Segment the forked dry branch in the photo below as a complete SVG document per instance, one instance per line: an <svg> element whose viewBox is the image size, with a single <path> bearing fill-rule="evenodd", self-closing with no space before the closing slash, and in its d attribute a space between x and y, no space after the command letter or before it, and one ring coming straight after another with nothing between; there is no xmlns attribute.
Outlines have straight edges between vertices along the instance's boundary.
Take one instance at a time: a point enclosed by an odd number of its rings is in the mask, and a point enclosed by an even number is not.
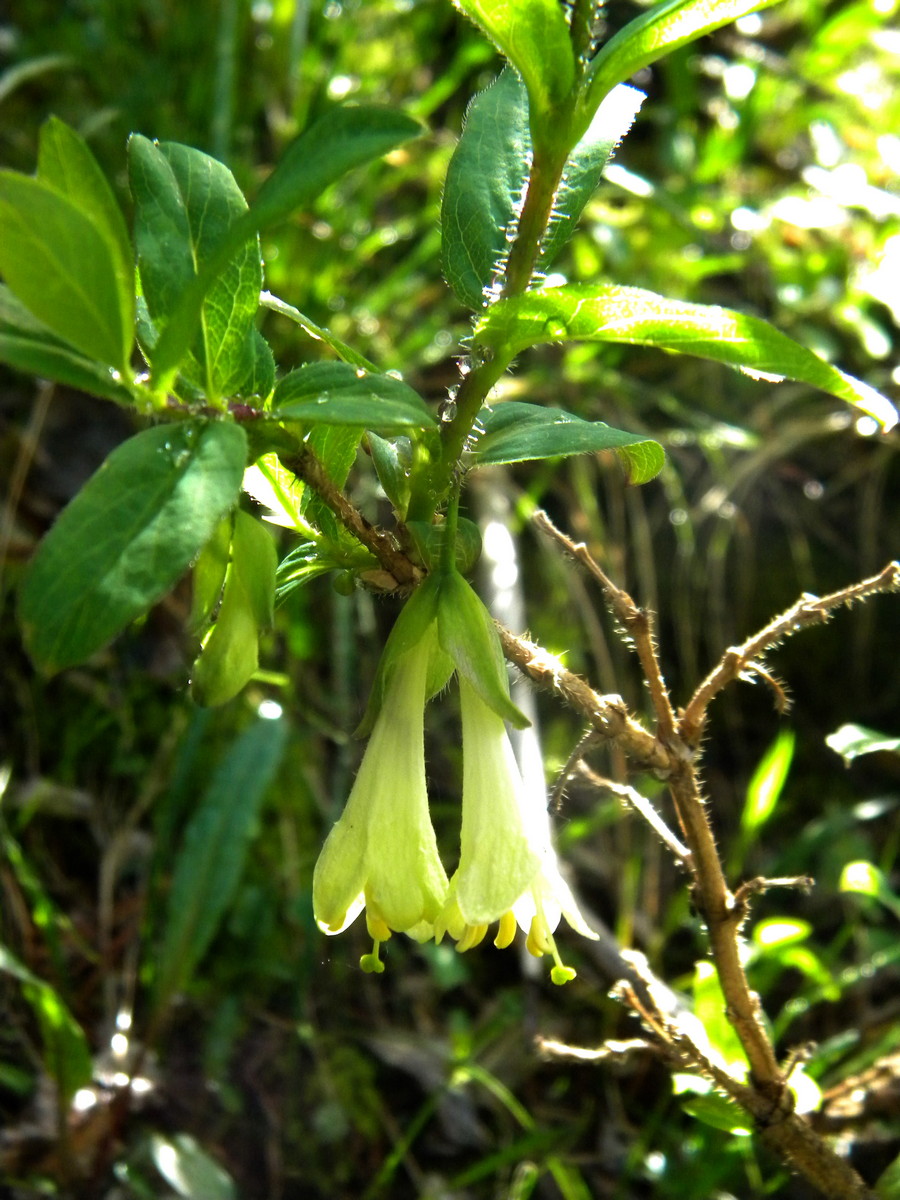
<svg viewBox="0 0 900 1200"><path fill-rule="evenodd" d="M822 598L807 595L740 646L728 649L678 717L659 665L651 616L609 579L583 543L575 543L553 525L545 513L536 514L536 523L600 583L606 603L635 650L651 699L657 729L651 734L635 719L619 696L598 696L588 684L530 642L503 631L505 651L539 686L550 687L590 722L590 734L582 739L566 766L566 776L575 768L578 758L600 739L614 740L637 769L652 769L667 782L685 846L646 799L636 804L632 788L626 797L651 825L690 874L693 899L706 924L710 953L726 1003L726 1014L741 1043L749 1066L747 1082L734 1078L712 1062L693 1041L688 1030L656 1001L657 982L646 968L641 973L642 995L629 983L620 984L618 994L641 1019L651 1042L674 1069L694 1070L743 1107L752 1118L761 1140L826 1196L839 1200L857 1200L874 1195L859 1176L796 1111L787 1081L793 1064L779 1064L756 994L750 988L741 955L741 931L753 895L772 886L810 887L809 878L747 880L733 892L728 885L702 792L698 768L698 749L710 702L729 683L752 672L774 683L760 656L796 631L828 619L835 609L900 588L900 563L890 563L877 575ZM777 707L782 707L783 691L775 684Z"/></svg>

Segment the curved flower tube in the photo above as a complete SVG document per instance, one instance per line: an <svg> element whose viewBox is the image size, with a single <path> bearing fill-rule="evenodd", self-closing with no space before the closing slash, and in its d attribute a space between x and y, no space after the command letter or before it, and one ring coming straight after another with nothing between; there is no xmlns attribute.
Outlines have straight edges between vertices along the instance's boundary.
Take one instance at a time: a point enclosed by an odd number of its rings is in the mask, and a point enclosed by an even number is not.
<svg viewBox="0 0 900 1200"><path fill-rule="evenodd" d="M512 942L517 924L527 932L527 949L536 956L551 953L555 964L550 977L559 984L574 977L575 972L561 962L553 936L561 916L580 934L595 940L597 936L587 925L567 884L562 877L552 839L543 781L522 779L502 718L483 701L475 689L460 675L460 687L463 734L463 807L459 866L452 879L447 902L434 927L437 938L448 930L461 952L481 942L492 922L500 922L495 944L503 948Z"/></svg>
<svg viewBox="0 0 900 1200"><path fill-rule="evenodd" d="M428 810L424 753L424 712L430 655L437 641L434 625L416 645L394 661L386 684L383 702L344 812L329 834L316 865L313 882L314 913L319 927L328 934L341 933L365 906L368 929L374 941L373 952L363 958L361 965L368 971L382 971L378 948L394 931L405 932L421 942L433 936L433 924L446 900L449 884L439 856Z"/></svg>

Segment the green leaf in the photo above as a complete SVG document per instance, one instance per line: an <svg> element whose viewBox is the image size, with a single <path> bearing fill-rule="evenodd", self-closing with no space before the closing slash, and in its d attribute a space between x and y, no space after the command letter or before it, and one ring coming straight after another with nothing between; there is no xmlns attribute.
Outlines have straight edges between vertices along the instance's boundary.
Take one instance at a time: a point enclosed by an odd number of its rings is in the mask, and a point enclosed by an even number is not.
<svg viewBox="0 0 900 1200"><path fill-rule="evenodd" d="M232 231L248 206L229 169L204 153L176 143L156 144L137 134L129 139L129 173L135 204L135 235L142 288L150 316L161 334L154 352L154 361L167 326L192 284L209 264L218 264L221 247L232 244ZM250 229L238 245L233 247L207 286L199 314L199 329L187 358L179 364L182 374L212 397L234 394L253 368L252 322L258 306L262 275L258 236Z"/></svg>
<svg viewBox="0 0 900 1200"><path fill-rule="evenodd" d="M752 836L770 817L778 802L792 762L796 738L793 730L784 730L778 735L761 760L749 783L741 821L741 833L746 838Z"/></svg>
<svg viewBox="0 0 900 1200"><path fill-rule="evenodd" d="M479 25L521 75L527 88L534 122L541 123L569 93L575 80L575 62L567 23L557 0L455 0L458 7Z"/></svg>
<svg viewBox="0 0 900 1200"><path fill-rule="evenodd" d="M234 1181L220 1165L188 1134L177 1134L167 1137L154 1133L150 1141L152 1158L157 1170L178 1195L193 1200L236 1200L238 1194Z"/></svg>
<svg viewBox="0 0 900 1200"><path fill-rule="evenodd" d="M193 634L199 635L204 632L219 601L224 583L229 561L233 524L233 518L229 515L220 522L194 563L192 575L192 603L188 627Z"/></svg>
<svg viewBox="0 0 900 1200"><path fill-rule="evenodd" d="M276 369L273 353L267 341L256 328L251 328L245 347L245 359L248 365L247 371L236 390L239 395L246 398L255 397L265 400L269 397L275 385L275 377Z"/></svg>
<svg viewBox="0 0 900 1200"><path fill-rule="evenodd" d="M282 757L287 731L283 721L259 719L245 731L219 765L186 830L176 861L168 903L164 942L159 953L155 995L156 1011L164 1011L176 993L185 987L212 940L235 896L262 801Z"/></svg>
<svg viewBox="0 0 900 1200"><path fill-rule="evenodd" d="M438 572L429 577L439 580L438 625L440 645L460 673L472 686L487 705L516 728L527 728L531 723L511 700L504 657L498 634L489 612L470 586L456 570Z"/></svg>
<svg viewBox="0 0 900 1200"><path fill-rule="evenodd" d="M462 135L449 164L442 206L442 263L444 274L459 299L473 309L483 308L488 294L501 280L503 264L522 204L532 153L526 89L518 75L507 67L490 87L476 96L468 109ZM566 163L553 207L553 215L541 246L539 268L545 269L571 237L579 217L598 184L602 170L633 121L644 95L624 84L607 97Z"/></svg>
<svg viewBox="0 0 900 1200"><path fill-rule="evenodd" d="M123 404L133 404L134 396L112 369L84 356L70 345L58 338L29 312L4 285L0 283L0 360L20 371L60 382L91 394Z"/></svg>
<svg viewBox="0 0 900 1200"><path fill-rule="evenodd" d="M216 253L205 263L182 296L159 340L153 362L153 374L156 385L163 385L176 370L194 335L205 296L211 284L228 260L259 232L287 216L296 209L308 205L349 170L383 154L422 132L422 127L412 119L391 110L368 106L334 108L299 136L263 186L251 208L231 226L228 237L221 242Z"/></svg>
<svg viewBox="0 0 900 1200"><path fill-rule="evenodd" d="M251 207L248 219L255 230L261 230L284 219L294 211L309 205L329 186L350 170L380 157L405 142L422 134L424 129L418 122L402 113L383 107L346 105L333 108L298 136L263 185Z"/></svg>
<svg viewBox="0 0 900 1200"><path fill-rule="evenodd" d="M320 341L332 349L338 358L353 365L369 371L378 372L376 365L328 330L318 325L297 309L267 291L262 291L260 298L260 305L287 318L305 330L315 340Z"/></svg>
<svg viewBox="0 0 900 1200"><path fill-rule="evenodd" d="M401 520L405 518L410 498L410 472L412 456L412 447L409 437L400 437L385 439L370 431L367 440L378 479L387 497Z"/></svg>
<svg viewBox="0 0 900 1200"><path fill-rule="evenodd" d="M85 140L61 120L52 115L42 127L40 133L37 175L40 181L52 188L78 208L90 221L109 246L118 290L118 304L123 326L123 334L130 350L134 321L134 254L124 216L111 187Z"/></svg>
<svg viewBox="0 0 900 1200"><path fill-rule="evenodd" d="M211 537L222 516L232 507L240 491L247 441L242 430L232 423L196 421L147 429L118 447L66 508L39 547L23 581L18 609L26 645L37 666L51 673L85 660L168 591Z"/></svg>
<svg viewBox="0 0 900 1200"><path fill-rule="evenodd" d="M875 418L887 431L898 421L893 404L873 388L835 368L763 320L733 310L672 300L642 289L609 285L598 287L568 286L531 292L497 302L485 313L475 331L481 344L518 352L534 344L581 340L648 345L722 362L756 376L794 379L833 394Z"/></svg>
<svg viewBox="0 0 900 1200"><path fill-rule="evenodd" d="M900 1200L900 1155L898 1155L888 1166L879 1177L875 1184L874 1191L879 1200Z"/></svg>
<svg viewBox="0 0 900 1200"><path fill-rule="evenodd" d="M573 234L577 221L597 187L602 172L619 143L629 130L645 97L643 93L622 83L603 99L590 125L568 158L554 202L553 215L541 245L539 267L546 269Z"/></svg>
<svg viewBox="0 0 900 1200"><path fill-rule="evenodd" d="M845 724L832 734L826 737L826 744L843 758L845 765L849 765L856 757L883 751L900 753L900 737L888 735L857 724Z"/></svg>
<svg viewBox="0 0 900 1200"><path fill-rule="evenodd" d="M43 181L9 171L0 171L0 268L9 287L34 316L58 336L84 354L128 375L133 333L132 308L124 312L121 304L117 257L112 245L78 206Z"/></svg>
<svg viewBox="0 0 900 1200"><path fill-rule="evenodd" d="M616 84L630 79L636 72L686 44L745 15L766 8L779 0L662 0L631 21L603 46L590 64L590 82L584 106L592 112Z"/></svg>
<svg viewBox="0 0 900 1200"><path fill-rule="evenodd" d="M615 429L602 422L591 422L563 410L513 401L482 409L478 419L484 432L476 444L473 456L478 466L560 457L612 449L619 454L632 483L643 483L654 477L662 467L665 457L661 446L650 438Z"/></svg>
<svg viewBox="0 0 900 1200"><path fill-rule="evenodd" d="M521 79L510 69L505 69L493 84L476 96L468 107L463 132L448 167L442 205L442 265L445 277L459 299L474 310L483 308L490 285L499 277L521 204L531 156L527 95Z"/></svg>
<svg viewBox="0 0 900 1200"><path fill-rule="evenodd" d="M696 1095L680 1102L684 1111L711 1127L738 1135L750 1135L753 1131L753 1119L734 1099L715 1093L709 1093L704 1095Z"/></svg>
<svg viewBox="0 0 900 1200"><path fill-rule="evenodd" d="M205 707L220 706L235 698L258 668L258 631L249 596L238 573L232 568L228 573L221 605L215 622L191 671L190 690L194 702Z"/></svg>
<svg viewBox="0 0 900 1200"><path fill-rule="evenodd" d="M92 1059L85 1034L62 999L52 986L35 975L9 951L0 944L0 971L13 977L21 983L24 996L36 1015L41 1032L44 1062L49 1076L58 1086L61 1104L66 1107L78 1089L90 1083L92 1075Z"/></svg>
<svg viewBox="0 0 900 1200"><path fill-rule="evenodd" d="M706 960L698 960L695 964L693 986L694 1014L701 1024L710 1044L707 1051L713 1062L730 1072L734 1069L741 1075L746 1074L746 1062L741 1042L727 1015L727 1006L719 979L713 964Z"/></svg>
<svg viewBox="0 0 900 1200"><path fill-rule="evenodd" d="M274 540L268 528L249 514L239 510L235 513L235 523L232 544L232 568L241 579L248 596L255 623L260 632L271 629L274 618L275 575L278 563Z"/></svg>
<svg viewBox="0 0 900 1200"><path fill-rule="evenodd" d="M442 560L447 529L447 524L433 524L423 521L408 521L407 527L421 559L428 569L437 568ZM473 521L458 517L454 550L454 565L459 572L464 575L472 571L481 555L483 538L479 526Z"/></svg>
<svg viewBox="0 0 900 1200"><path fill-rule="evenodd" d="M362 433L359 426L324 425L314 425L305 443L314 453L325 469L328 476L338 489L343 488L355 460ZM309 521L333 543L341 542L343 531L334 514L313 488L306 488L300 499L300 516Z"/></svg>
<svg viewBox="0 0 900 1200"><path fill-rule="evenodd" d="M350 425L385 433L437 425L437 420L428 410L423 400L410 386L391 376L372 373L343 362L324 362L307 365L289 373L276 386L272 399L273 412L281 420L296 420L306 424Z"/></svg>
<svg viewBox="0 0 900 1200"><path fill-rule="evenodd" d="M154 1133L150 1141L152 1158L157 1170L178 1195L193 1200L237 1200L237 1190L234 1181L216 1161L188 1134L177 1134L167 1137Z"/></svg>

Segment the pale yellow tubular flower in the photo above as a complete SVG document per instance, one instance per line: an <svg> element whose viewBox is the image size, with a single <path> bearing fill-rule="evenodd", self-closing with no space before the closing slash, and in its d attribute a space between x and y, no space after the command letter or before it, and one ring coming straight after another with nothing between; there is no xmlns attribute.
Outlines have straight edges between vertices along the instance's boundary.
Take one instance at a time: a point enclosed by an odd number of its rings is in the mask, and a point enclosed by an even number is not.
<svg viewBox="0 0 900 1200"><path fill-rule="evenodd" d="M434 922L446 901L448 880L440 860L428 809L424 751L424 712L429 658L436 636L433 628L411 649L397 659L388 678L383 703L342 816L329 833L315 868L313 887L314 912L319 927L328 934L341 933L365 906L369 931L375 943L372 954L363 958L364 970L382 971L378 946L397 930L424 942L434 935Z"/></svg>
<svg viewBox="0 0 900 1200"><path fill-rule="evenodd" d="M552 935L562 915L576 931L592 939L597 937L585 921L561 873L552 840L544 780L525 780L521 775L503 721L464 678L460 677L463 736L463 803L460 862L450 884L449 900L435 926L437 936L448 930L461 951L480 943L489 924L500 921L495 946L506 947L512 942L517 921L528 935L527 948L535 955L551 954L555 963L551 976L556 983L566 982L575 972L562 964Z"/></svg>

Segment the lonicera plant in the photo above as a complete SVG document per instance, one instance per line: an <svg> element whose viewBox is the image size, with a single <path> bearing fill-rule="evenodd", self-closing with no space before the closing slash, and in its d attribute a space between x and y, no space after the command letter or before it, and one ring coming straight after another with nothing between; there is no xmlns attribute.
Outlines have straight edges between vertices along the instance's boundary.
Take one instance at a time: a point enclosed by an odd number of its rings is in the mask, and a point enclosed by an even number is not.
<svg viewBox="0 0 900 1200"><path fill-rule="evenodd" d="M508 61L496 80L473 100L445 181L441 262L446 280L474 320L461 356L459 383L438 407L430 406L395 372L382 369L264 289L259 234L312 204L336 179L421 134L417 123L401 113L363 105L338 105L300 135L249 204L224 165L190 147L132 135L128 147L132 231L84 140L56 118L42 128L35 176L0 171L0 357L17 368L82 389L133 410L145 428L116 449L45 536L21 583L18 608L26 647L38 668L53 673L86 660L193 570L192 630L202 639L190 686L199 704L219 705L235 696L258 668L259 635L271 624L276 596L330 571L340 587L358 586L408 597L383 652L363 726L369 744L342 816L328 836L314 873L314 914L324 933L340 934L363 910L373 945L363 969L382 972L381 946L396 932L421 941L448 936L466 951L496 926L495 944L506 947L521 926L534 956L550 955L553 982L571 979L553 938L561 917L586 938L594 936L565 882L552 845L544 786L518 770L505 726L528 724L509 696L504 655L583 710L598 736L618 738L635 760L669 778L685 844L667 839L694 874L695 900L709 927L711 956L747 1068L735 1077L673 1031L647 994L629 984L628 998L675 1065L696 1070L767 1131L772 1146L830 1196L866 1195L863 1182L801 1123L743 974L736 940L750 895L727 892L692 767L709 701L729 680L754 669L775 635L730 652L677 720L657 668L645 616L605 578L609 602L635 640L660 726L656 736L524 641L497 629L466 577L480 555L477 528L460 515L460 495L471 473L482 467L613 449L631 484L642 484L660 471L664 451L653 439L530 402L491 402L496 383L532 345L573 341L638 343L713 359L764 378L785 377L828 391L889 428L897 418L889 401L764 322L739 312L681 302L606 280L576 287L549 273L644 98L627 80L667 53L772 0L661 0L600 47L594 43L594 0L456 0ZM464 749L458 869L448 879L429 816L424 745L426 707L455 678L459 691ZM260 309L276 310L313 335L323 347L319 358L281 375L256 324ZM391 527L373 527L349 501L344 490L359 446L364 444L395 517ZM891 571L845 594L790 611L775 632L783 637L842 603L897 584ZM241 490L277 510L296 541L280 565L266 527L240 503Z"/></svg>

